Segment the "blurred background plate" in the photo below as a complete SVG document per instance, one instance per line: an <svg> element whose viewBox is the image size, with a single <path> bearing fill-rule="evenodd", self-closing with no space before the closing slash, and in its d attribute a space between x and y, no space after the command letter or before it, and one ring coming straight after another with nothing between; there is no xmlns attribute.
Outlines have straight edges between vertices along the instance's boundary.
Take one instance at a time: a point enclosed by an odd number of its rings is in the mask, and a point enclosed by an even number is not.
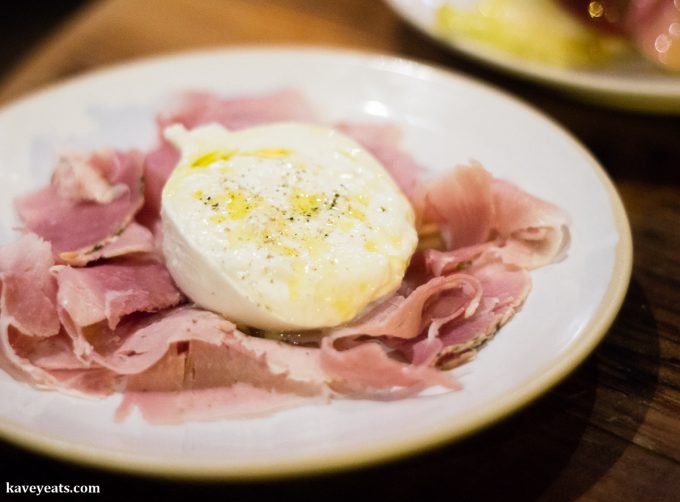
<svg viewBox="0 0 680 502"><path fill-rule="evenodd" d="M394 11L416 28L449 48L513 74L563 90L583 100L625 109L670 114L680 114L680 75L661 71L642 58L634 55L613 61L596 68L567 68L549 65L521 58L487 45L461 34L449 33L445 36L436 30L435 14L438 7L446 3L469 5L471 0L384 0Z"/></svg>

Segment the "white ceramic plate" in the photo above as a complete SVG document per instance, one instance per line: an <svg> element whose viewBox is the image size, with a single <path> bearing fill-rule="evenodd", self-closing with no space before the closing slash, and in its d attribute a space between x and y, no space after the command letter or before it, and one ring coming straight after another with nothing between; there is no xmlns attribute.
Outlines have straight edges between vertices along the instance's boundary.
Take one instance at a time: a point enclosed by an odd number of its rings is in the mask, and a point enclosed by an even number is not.
<svg viewBox="0 0 680 502"><path fill-rule="evenodd" d="M435 11L441 5L447 3L454 5L468 6L477 0L385 0L401 17L420 30L444 45L457 51L511 73L561 89L585 100L605 105L642 111L672 114L680 114L680 75L661 71L642 58L634 55L607 64L601 67L590 69L562 68L520 58L486 45L461 34L450 33L444 36L435 29Z"/></svg>
<svg viewBox="0 0 680 502"><path fill-rule="evenodd" d="M175 476L236 478L297 474L356 466L400 456L472 433L518 409L557 383L588 355L608 329L623 299L631 268L631 242L626 216L616 192L598 164L571 136L538 112L496 90L460 76L406 60L377 55L306 48L243 48L231 50L197 53L144 61L84 76L19 101L0 112L0 243L13 238L10 229L16 222L10 202L14 196L47 183L56 152L63 147L130 146L148 147L154 140L153 116L176 90L203 89L229 95L260 93L284 87L300 88L327 120L394 121L403 127L406 148L435 172L475 157L496 175L517 182L524 188L565 208L573 218L573 243L567 260L534 272L534 288L522 310L472 362L455 371L466 388L459 392L392 402L342 401L293 409L262 418L167 426L149 426L136 415L119 425L112 421L120 396L91 401L38 390L0 373L0 433L7 439L49 454L106 467Z"/></svg>

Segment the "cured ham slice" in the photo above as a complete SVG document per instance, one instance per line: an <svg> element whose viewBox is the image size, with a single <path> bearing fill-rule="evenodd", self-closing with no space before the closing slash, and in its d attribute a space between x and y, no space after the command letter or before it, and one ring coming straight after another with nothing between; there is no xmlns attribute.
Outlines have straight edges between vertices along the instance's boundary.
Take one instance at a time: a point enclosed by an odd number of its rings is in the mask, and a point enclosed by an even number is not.
<svg viewBox="0 0 680 502"><path fill-rule="evenodd" d="M16 241L0 248L0 317L24 334L39 337L47 337L58 334L60 325L56 310L57 283L49 272L54 263L50 244L34 234L25 234Z"/></svg>
<svg viewBox="0 0 680 502"><path fill-rule="evenodd" d="M430 367L409 364L390 357L387 351L376 342L369 341L341 351L335 348L333 338L327 338L322 341L321 358L323 367L332 380L331 385L337 391L350 396L389 399L401 398L415 394L430 386L439 385L456 391L461 387L452 376Z"/></svg>
<svg viewBox="0 0 680 502"><path fill-rule="evenodd" d="M139 409L144 419L149 423L161 425L184 423L190 421L206 421L222 419L242 419L252 417L261 417L285 409L321 400L319 397L301 396L294 393L282 392L241 382L225 387L217 387L175 391L128 391L116 413L116 421L123 421L135 408Z"/></svg>
<svg viewBox="0 0 680 502"><path fill-rule="evenodd" d="M239 332L233 324L218 315L192 307L183 307L140 319L122 323L113 334L104 326L100 326L100 332L94 335L90 331L87 343L91 343L90 360L120 375L127 375L125 398L116 416L121 421L137 406L148 421L156 423L168 423L194 419L213 419L274 410L300 403L303 399L327 397L328 391L325 382L327 376L321 370L317 351L288 345L276 341L253 338Z"/></svg>
<svg viewBox="0 0 680 502"><path fill-rule="evenodd" d="M17 199L16 208L25 227L51 243L55 257L64 262L82 263L82 254L93 252L107 244L124 230L143 203L142 180L142 156L136 152L98 152L88 157L85 168L81 160L73 161L81 167L58 170L53 182L45 188ZM98 202L97 198L111 201L107 202ZM102 183L111 188L108 192Z"/></svg>
<svg viewBox="0 0 680 502"><path fill-rule="evenodd" d="M474 277L463 274L437 277L426 282L405 297L397 294L377 306L355 322L341 328L330 330L329 337L335 339L351 336L389 336L406 339L417 337L425 327L429 326L440 317L461 316L474 310L482 293L479 283Z"/></svg>
<svg viewBox="0 0 680 502"><path fill-rule="evenodd" d="M216 418L239 418L266 414L280 409L298 405L313 399L326 399L328 391L323 380L326 376L320 373L319 381L298 379L292 364L287 364L289 371L279 370L269 362L265 354L259 357L245 345L245 336L233 331L224 333L221 343L217 344L196 340L190 341L185 352L170 351L163 360L146 373L131 378L123 401L117 415L120 420L136 405L146 420L153 423L174 423L189 420L212 420ZM312 354L310 350L287 346L267 339L268 353L297 351Z"/></svg>
<svg viewBox="0 0 680 502"><path fill-rule="evenodd" d="M84 397L94 396L101 397L112 393L120 377L114 373L101 368L89 368L82 364L74 355L66 336L62 335L39 339L22 334L0 315L0 367L19 380L24 380L39 388L62 391Z"/></svg>
<svg viewBox="0 0 680 502"><path fill-rule="evenodd" d="M53 172L52 183L57 193L61 197L75 202L84 201L89 201L101 204L108 204L128 191L127 185L121 182L113 183L107 179L107 175L112 176L107 171L107 164L99 162L97 158L89 159L80 153L74 153L60 158Z"/></svg>
<svg viewBox="0 0 680 502"><path fill-rule="evenodd" d="M499 263L485 264L470 272L479 280L483 293L477 311L467 319L454 319L440 327L438 337L441 347L436 353L423 357L431 364L444 369L451 368L467 360L474 355L474 350L495 334L515 313L524 302L531 288L531 279L527 270ZM414 345L414 351L419 349Z"/></svg>
<svg viewBox="0 0 680 502"><path fill-rule="evenodd" d="M492 175L477 163L467 166L462 166L448 172L435 182L424 187L420 186L414 197L414 205L419 218L420 226L433 223L437 225L447 249L455 249L485 242L489 239L495 214L491 186Z"/></svg>
<svg viewBox="0 0 680 502"><path fill-rule="evenodd" d="M153 254L156 250L155 236L146 228L135 222L131 222L122 233L113 237L105 244L90 249L85 251L69 252L62 253L62 259L73 266L84 266L91 262L103 259L113 258L131 255Z"/></svg>
<svg viewBox="0 0 680 502"><path fill-rule="evenodd" d="M86 268L63 267L55 270L59 289L57 296L60 309L68 315L69 321L80 327L89 326L106 320L109 328L114 329L123 317L134 312L153 312L176 306L184 297L175 286L166 268L157 261L147 260L127 260L108 263Z"/></svg>
<svg viewBox="0 0 680 502"><path fill-rule="evenodd" d="M275 334L237 326L219 315L188 304L164 267L159 227L161 192L179 154L162 136L165 126L179 122L189 129L215 121L233 130L276 121L320 121L300 93L285 90L265 95L227 99L206 93L188 93L180 96L174 107L158 116L159 142L144 158L137 152L100 152L90 155L68 154L59 160L49 187L20 198L15 204L26 231L15 243L0 248L0 368L38 387L91 396L124 394L115 418L122 420L136 410L150 423L170 423L260 415L299 404L343 398L399 399L433 386L456 391L461 386L448 370L470 359L521 307L532 285L528 270L560 260L569 245L568 216L556 206L527 193L507 181L497 180L477 162L452 170L434 182L422 183L423 168L399 146L400 132L394 125L343 123L337 127L356 140L384 165L415 207L420 241L400 287L346 325L309 332Z"/></svg>
<svg viewBox="0 0 680 502"><path fill-rule="evenodd" d="M501 237L506 239L506 247L499 252L504 261L532 269L543 266L563 258L570 243L569 219L565 212L555 205L529 194L513 184L503 180L494 180L492 184L495 218L494 228Z"/></svg>
<svg viewBox="0 0 680 502"><path fill-rule="evenodd" d="M159 220L160 214L162 189L179 159L179 153L175 147L163 138L160 138L158 145L146 155L144 166L144 205L137 216L137 220L148 228L153 229Z"/></svg>
<svg viewBox="0 0 680 502"><path fill-rule="evenodd" d="M469 316L476 308L482 293L478 281L472 276L458 274L433 278L412 291L405 297L397 294L373 309L361 319L345 327L330 331L321 343L321 361L324 369L333 379L332 387L346 394L387 398L403 397L433 385L440 385L454 389L460 388L454 378L433 368L392 357L400 353L379 337L389 337L393 339L408 339L415 338L424 331L433 339L437 338L439 326L454 318Z"/></svg>
<svg viewBox="0 0 680 502"><path fill-rule="evenodd" d="M167 111L158 115L158 124L161 131L168 125L180 123L188 129L213 122L218 123L229 129L237 130L262 124L284 121L318 122L316 113L301 93L292 89L285 89L265 94L232 98L224 98L211 93L191 92L179 95L175 104Z"/></svg>
<svg viewBox="0 0 680 502"><path fill-rule="evenodd" d="M434 224L440 231L448 253L438 253L434 250L428 250L427 260L436 263L436 273L441 274L476 256L487 254L498 257L505 262L532 269L557 261L564 257L570 241L568 216L555 205L531 195L509 182L495 179L478 163L474 162L470 165L456 168L439 180L431 184L417 187L413 200L418 216L421 229Z"/></svg>

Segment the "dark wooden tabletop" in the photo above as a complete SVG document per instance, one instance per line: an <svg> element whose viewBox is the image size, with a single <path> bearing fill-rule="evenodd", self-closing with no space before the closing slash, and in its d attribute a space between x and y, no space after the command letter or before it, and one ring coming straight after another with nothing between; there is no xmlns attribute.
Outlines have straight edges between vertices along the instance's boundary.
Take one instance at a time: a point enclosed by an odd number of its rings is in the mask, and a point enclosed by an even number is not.
<svg viewBox="0 0 680 502"><path fill-rule="evenodd" d="M376 0L109 0L86 4L30 53L23 56L0 83L0 99L3 103L51 83L100 66L134 58L192 48L248 43L306 43L370 49L436 63L490 82L535 105L567 127L595 154L612 178L626 206L632 226L635 258L631 285L619 315L602 344L579 369L542 399L501 423L466 440L412 458L354 472L286 481L238 484L196 484L120 475L76 466L38 456L0 442L0 481L15 483L99 483L103 495L125 494L130 499L165 500L171 495L239 500L297 498L301 500L362 496L377 500L566 500L680 500L680 116L656 116L608 109L576 101L555 91L504 74L447 51L411 29L384 5Z"/></svg>

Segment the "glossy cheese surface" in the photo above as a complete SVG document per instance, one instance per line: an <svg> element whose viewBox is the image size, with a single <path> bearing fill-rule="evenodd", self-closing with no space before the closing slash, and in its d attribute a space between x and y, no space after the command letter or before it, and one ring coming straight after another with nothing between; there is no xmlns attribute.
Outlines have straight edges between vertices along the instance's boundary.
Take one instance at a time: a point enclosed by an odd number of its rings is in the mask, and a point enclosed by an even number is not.
<svg viewBox="0 0 680 502"><path fill-rule="evenodd" d="M383 167L354 141L335 130L307 124L281 123L232 132L213 124L188 131L177 124L166 129L165 136L181 150L181 158L162 194L163 247L168 268L180 288L191 300L240 324L261 329L287 331L335 326L351 320L367 306L398 288L417 242L412 207Z"/></svg>

